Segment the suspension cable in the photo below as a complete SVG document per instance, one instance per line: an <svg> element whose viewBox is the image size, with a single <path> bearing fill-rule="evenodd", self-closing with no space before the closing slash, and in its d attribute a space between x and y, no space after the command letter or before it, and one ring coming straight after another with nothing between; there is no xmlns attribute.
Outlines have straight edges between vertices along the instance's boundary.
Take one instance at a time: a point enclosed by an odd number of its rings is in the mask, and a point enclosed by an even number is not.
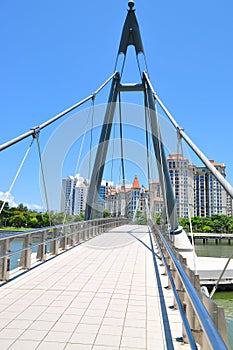
<svg viewBox="0 0 233 350"><path fill-rule="evenodd" d="M183 128L180 127L159 98L157 94L156 94L148 77L146 73L147 72L143 72L144 76L145 76L146 80L150 87L153 94L154 98L159 104L173 125L182 137L198 157L206 166L208 169L219 182L230 196L233 200L233 188L230 184L222 175L213 165L209 160L200 150L194 143L186 134L183 129Z"/></svg>
<svg viewBox="0 0 233 350"><path fill-rule="evenodd" d="M151 178L150 174L150 170L149 153L149 143L148 126L148 118L146 106L145 106L144 110L145 118L146 137L146 142L147 164L147 171L148 175L147 173L148 181L148 188L150 185ZM149 199L150 197L150 190L149 192Z"/></svg>
<svg viewBox="0 0 233 350"><path fill-rule="evenodd" d="M77 160L74 172L74 175L76 175L78 170L79 165L82 153L85 139L89 123L90 115L92 115L92 126L93 126L94 108L94 103L95 97L93 96L92 100L92 104L91 108L89 108L87 120L82 138L82 139L81 143ZM63 219L63 225L64 225L67 215L67 211L65 211ZM71 198L72 190L69 195L68 202L68 204ZM92 145L92 141L91 139L90 148ZM89 167L90 165L90 158L89 160Z"/></svg>
<svg viewBox="0 0 233 350"><path fill-rule="evenodd" d="M14 178L10 187L7 193L6 194L6 198L4 200L0 209L0 214L1 214L4 207L10 194L17 179L20 172L27 157L34 141L34 137L31 141L29 146L27 150L19 167Z"/></svg>
<svg viewBox="0 0 233 350"><path fill-rule="evenodd" d="M51 214L49 208L48 194L47 191L45 177L43 165L41 152L39 136L39 132L40 132L39 128L37 128L32 131L34 131L33 136L36 139L37 143L39 159L41 171L42 177L42 181L44 190L46 205L46 207L49 219L50 226L52 226Z"/></svg>
<svg viewBox="0 0 233 350"><path fill-rule="evenodd" d="M90 175L91 165L92 158L91 156L93 141L93 135L94 119L94 107L95 97L93 97L92 102L92 108L91 119L91 123L90 140L89 154L89 158L88 175L88 179L90 179Z"/></svg>
<svg viewBox="0 0 233 350"><path fill-rule="evenodd" d="M162 173L163 179L163 183L164 197L166 213L168 224L169 222L168 211L167 202L168 204L167 193L166 184L165 186L166 180L164 174L164 167L162 157L161 138L161 136L160 127L158 131L159 147L159 151L161 162ZM158 120L158 113L156 113L156 117ZM170 229L169 232L169 238L171 239L170 233ZM155 108L156 110L156 105Z"/></svg>
<svg viewBox="0 0 233 350"><path fill-rule="evenodd" d="M124 192L125 202L126 204L126 196L125 179L125 173L124 160L123 143L123 139L122 122L122 115L121 102L120 91L119 93L119 110L120 128L120 137L121 155L121 163L122 177Z"/></svg>
<svg viewBox="0 0 233 350"><path fill-rule="evenodd" d="M187 208L189 224L191 237L191 240L193 248L193 257L194 271L196 275L197 273L196 254L195 251L195 244L193 230L192 224L190 210L189 205L189 200L188 181L188 173L187 175L186 194L187 204ZM177 159L178 157L179 152L181 152L182 159L184 159L184 155L182 139L179 133L177 133ZM180 164L184 171L182 160L181 160ZM183 171L184 175L186 174ZM178 166L178 161L177 164Z"/></svg>
<svg viewBox="0 0 233 350"><path fill-rule="evenodd" d="M113 181L113 162L114 156L115 146L116 130L116 123L114 123L113 126L113 142L112 151L111 162L111 166L110 177L112 183Z"/></svg>
<svg viewBox="0 0 233 350"><path fill-rule="evenodd" d="M163 168L163 162L161 162L162 172L163 179L161 185L161 181L160 180L160 185L162 189L163 199L164 203L165 213L167 220L169 223L168 218L168 213L167 200L166 195L167 193L165 185L165 180ZM147 106L149 106L148 88L146 88L146 94ZM159 149L160 157L162 160L162 156L161 143L159 142ZM160 130L158 130L158 136L159 140L158 141L162 141L161 140ZM148 114L150 115L151 112L149 108L148 109ZM156 112L156 116L158 119L158 116ZM157 168L158 166L158 161L157 163ZM156 107L155 105L155 109L156 111Z"/></svg>
<svg viewBox="0 0 233 350"><path fill-rule="evenodd" d="M65 110L37 127L32 128L27 132L5 143L1 145L0 146L0 151L1 151L13 145L30 136L34 136L34 130L37 128L41 130L59 119L73 110L77 108L95 96L108 84L117 73L116 70L97 90L90 95L84 99Z"/></svg>

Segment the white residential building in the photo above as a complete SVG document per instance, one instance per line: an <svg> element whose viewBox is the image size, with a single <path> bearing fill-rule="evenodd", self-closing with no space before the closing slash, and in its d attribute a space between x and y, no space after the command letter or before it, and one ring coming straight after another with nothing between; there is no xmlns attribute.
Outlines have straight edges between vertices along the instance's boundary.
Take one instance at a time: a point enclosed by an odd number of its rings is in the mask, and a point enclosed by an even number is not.
<svg viewBox="0 0 233 350"><path fill-rule="evenodd" d="M195 215L202 217L211 216L215 214L222 214L229 215L229 206L230 202L228 198L227 194L225 190L222 186L209 171L206 167L196 167L195 174L194 204L195 211ZM225 177L225 165L215 163L214 160L210 160L214 167Z"/></svg>
<svg viewBox="0 0 233 350"><path fill-rule="evenodd" d="M61 211L67 213L65 214L74 215L78 215L85 210L86 202L88 187L88 181L83 178L80 174L76 174L75 176L69 176L65 179L62 180L62 184L61 205Z"/></svg>
<svg viewBox="0 0 233 350"><path fill-rule="evenodd" d="M190 216L194 216L193 200L194 196L194 179L193 174L195 167L191 164L190 164L188 159L183 158L181 154L174 153L169 155L167 159L170 176L173 187L176 201L177 213L178 217L188 218L190 214Z"/></svg>
<svg viewBox="0 0 233 350"><path fill-rule="evenodd" d="M83 178L79 173L74 176L67 176L67 178L62 180L61 206L61 211L67 214L72 215L79 215L85 211L86 204L89 185L89 180ZM104 203L109 191L113 186L113 182L109 182L104 180L102 180L99 193L98 205L104 209Z"/></svg>

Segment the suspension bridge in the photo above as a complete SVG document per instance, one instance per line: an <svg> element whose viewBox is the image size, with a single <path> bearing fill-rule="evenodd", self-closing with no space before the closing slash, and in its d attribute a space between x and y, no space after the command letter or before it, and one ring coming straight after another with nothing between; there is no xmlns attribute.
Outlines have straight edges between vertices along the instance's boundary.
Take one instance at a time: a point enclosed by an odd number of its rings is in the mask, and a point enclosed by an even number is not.
<svg viewBox="0 0 233 350"><path fill-rule="evenodd" d="M37 146L47 212L50 213L49 200L40 141L40 135L45 128L90 101L94 104L96 96L111 82L108 101L101 127L98 145L95 154L87 196L84 222L80 222L51 226L33 231L3 236L0 240L0 278L1 282L0 341L1 349L17 349L22 347L26 349L114 349L177 349L181 348L202 349L225 349L229 347L223 310L217 306L201 287L198 272L203 272L203 267L198 271L194 249L182 227L178 223L175 198L167 164L165 149L158 116L157 107L161 108L176 131L180 140L184 140L201 160L229 195L233 199L233 188L186 134L165 106L155 91L149 77L144 49L133 1L129 1L129 7L122 33L114 72L94 93L40 125L32 128L27 132L1 145L0 152L30 137L30 143L8 192L10 193L35 141ZM98 197L103 176L117 107L119 110L119 119L120 159L123 189L125 194L125 153L123 139L123 109L121 109L121 99L124 92L141 93L144 99L145 143L148 177L149 182L151 168L149 153L153 152L164 202L163 216L168 223L169 231L165 232L153 222L150 207L150 200L146 201L147 225L136 225L125 214L108 219L103 219ZM132 45L135 49L135 55L141 80L133 84L122 83L128 47ZM11 241L19 237L24 241L21 249L12 252ZM11 270L10 266L12 257L17 254L19 258L19 268ZM230 263L230 259L218 269L218 273ZM7 197L0 210L2 211L7 201ZM143 56L143 63L138 59Z"/></svg>

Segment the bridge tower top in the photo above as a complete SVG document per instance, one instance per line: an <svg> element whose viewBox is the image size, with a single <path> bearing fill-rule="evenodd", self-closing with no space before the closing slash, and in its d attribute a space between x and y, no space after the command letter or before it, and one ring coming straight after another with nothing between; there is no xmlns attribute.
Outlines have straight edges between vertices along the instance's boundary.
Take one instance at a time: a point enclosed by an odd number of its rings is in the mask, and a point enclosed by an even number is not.
<svg viewBox="0 0 233 350"><path fill-rule="evenodd" d="M135 5L133 0L130 0L128 3L128 5L131 11L133 9L134 5Z"/></svg>

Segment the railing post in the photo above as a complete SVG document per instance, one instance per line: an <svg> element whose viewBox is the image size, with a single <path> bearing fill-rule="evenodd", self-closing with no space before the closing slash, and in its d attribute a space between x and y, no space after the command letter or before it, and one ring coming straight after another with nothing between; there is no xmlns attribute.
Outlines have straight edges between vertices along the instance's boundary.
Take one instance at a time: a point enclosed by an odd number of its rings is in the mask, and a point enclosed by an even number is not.
<svg viewBox="0 0 233 350"><path fill-rule="evenodd" d="M41 261L45 261L46 259L47 248L46 245L47 234L47 230L43 230L42 232L41 230L41 237L40 241L43 242L38 246L37 253L37 259Z"/></svg>
<svg viewBox="0 0 233 350"><path fill-rule="evenodd" d="M74 233L72 237L73 237L73 245L76 245L78 242L78 235L79 227L79 223L76 223L73 227Z"/></svg>
<svg viewBox="0 0 233 350"><path fill-rule="evenodd" d="M96 223L95 230L95 236L98 236L99 232L99 220L96 220L96 221L95 225Z"/></svg>
<svg viewBox="0 0 233 350"><path fill-rule="evenodd" d="M90 228L91 223L89 222L87 222L87 225L85 233L85 240L86 242L89 238L89 234Z"/></svg>
<svg viewBox="0 0 233 350"><path fill-rule="evenodd" d="M98 236L99 232L99 220L96 220L95 225L96 223L95 228L95 236Z"/></svg>
<svg viewBox="0 0 233 350"><path fill-rule="evenodd" d="M84 242L84 237L86 226L86 221L83 221L80 234L80 242Z"/></svg>
<svg viewBox="0 0 233 350"><path fill-rule="evenodd" d="M83 243L85 241L85 237L86 231L87 223L86 220L83 224L83 226L81 234L81 239Z"/></svg>
<svg viewBox="0 0 233 350"><path fill-rule="evenodd" d="M73 224L69 224L67 227L66 233L67 241L67 246L72 246L70 247L74 246L74 238L73 240L74 234L73 235L74 231L74 229L73 231L74 226Z"/></svg>
<svg viewBox="0 0 233 350"><path fill-rule="evenodd" d="M3 281L8 281L9 279L10 262L10 258L8 255L0 260L0 280ZM10 251L10 240L9 238L3 240L0 245L0 255L4 255L9 253Z"/></svg>
<svg viewBox="0 0 233 350"><path fill-rule="evenodd" d="M25 237L24 235L23 248L27 248L27 249L22 251L20 259L20 263L19 265L24 269L30 269L31 267L31 259L32 247L31 249L32 241L32 234L27 234Z"/></svg>
<svg viewBox="0 0 233 350"><path fill-rule="evenodd" d="M59 227L54 227L53 231L52 232L52 236L53 240L50 244L50 250L52 255L57 255L58 253L59 245L58 241L59 231Z"/></svg>
<svg viewBox="0 0 233 350"><path fill-rule="evenodd" d="M64 226L63 229L62 236L60 242L60 246L62 250L66 250L67 248L67 226Z"/></svg>
<svg viewBox="0 0 233 350"><path fill-rule="evenodd" d="M227 346L229 346L228 336L227 331L226 325L226 321L223 307L219 307L212 299L204 294L202 294L202 298L203 304L204 304L216 327L222 336L223 339ZM207 342L204 332L202 342L203 346Z"/></svg>
<svg viewBox="0 0 233 350"><path fill-rule="evenodd" d="M82 228L83 223L81 221L78 225L77 233L76 240L77 243L80 244L81 240L80 238L81 232L80 232Z"/></svg>
<svg viewBox="0 0 233 350"><path fill-rule="evenodd" d="M99 221L95 220L94 227L92 234L92 238L93 237L97 236L98 228L98 222Z"/></svg>
<svg viewBox="0 0 233 350"><path fill-rule="evenodd" d="M179 276L179 275L175 269L174 277L174 281L180 300L182 304L183 306L184 304L184 299L185 291L181 280ZM177 259L179 260L183 268L186 261L186 259L184 258L178 253ZM174 297L174 304L175 308L177 308L177 304L175 296ZM185 340L185 335L184 337L184 342ZM184 331L184 328L183 329ZM184 335L184 332L183 333Z"/></svg>
<svg viewBox="0 0 233 350"><path fill-rule="evenodd" d="M89 234L88 235L88 239L93 238L93 234L95 222L91 222L90 225Z"/></svg>

